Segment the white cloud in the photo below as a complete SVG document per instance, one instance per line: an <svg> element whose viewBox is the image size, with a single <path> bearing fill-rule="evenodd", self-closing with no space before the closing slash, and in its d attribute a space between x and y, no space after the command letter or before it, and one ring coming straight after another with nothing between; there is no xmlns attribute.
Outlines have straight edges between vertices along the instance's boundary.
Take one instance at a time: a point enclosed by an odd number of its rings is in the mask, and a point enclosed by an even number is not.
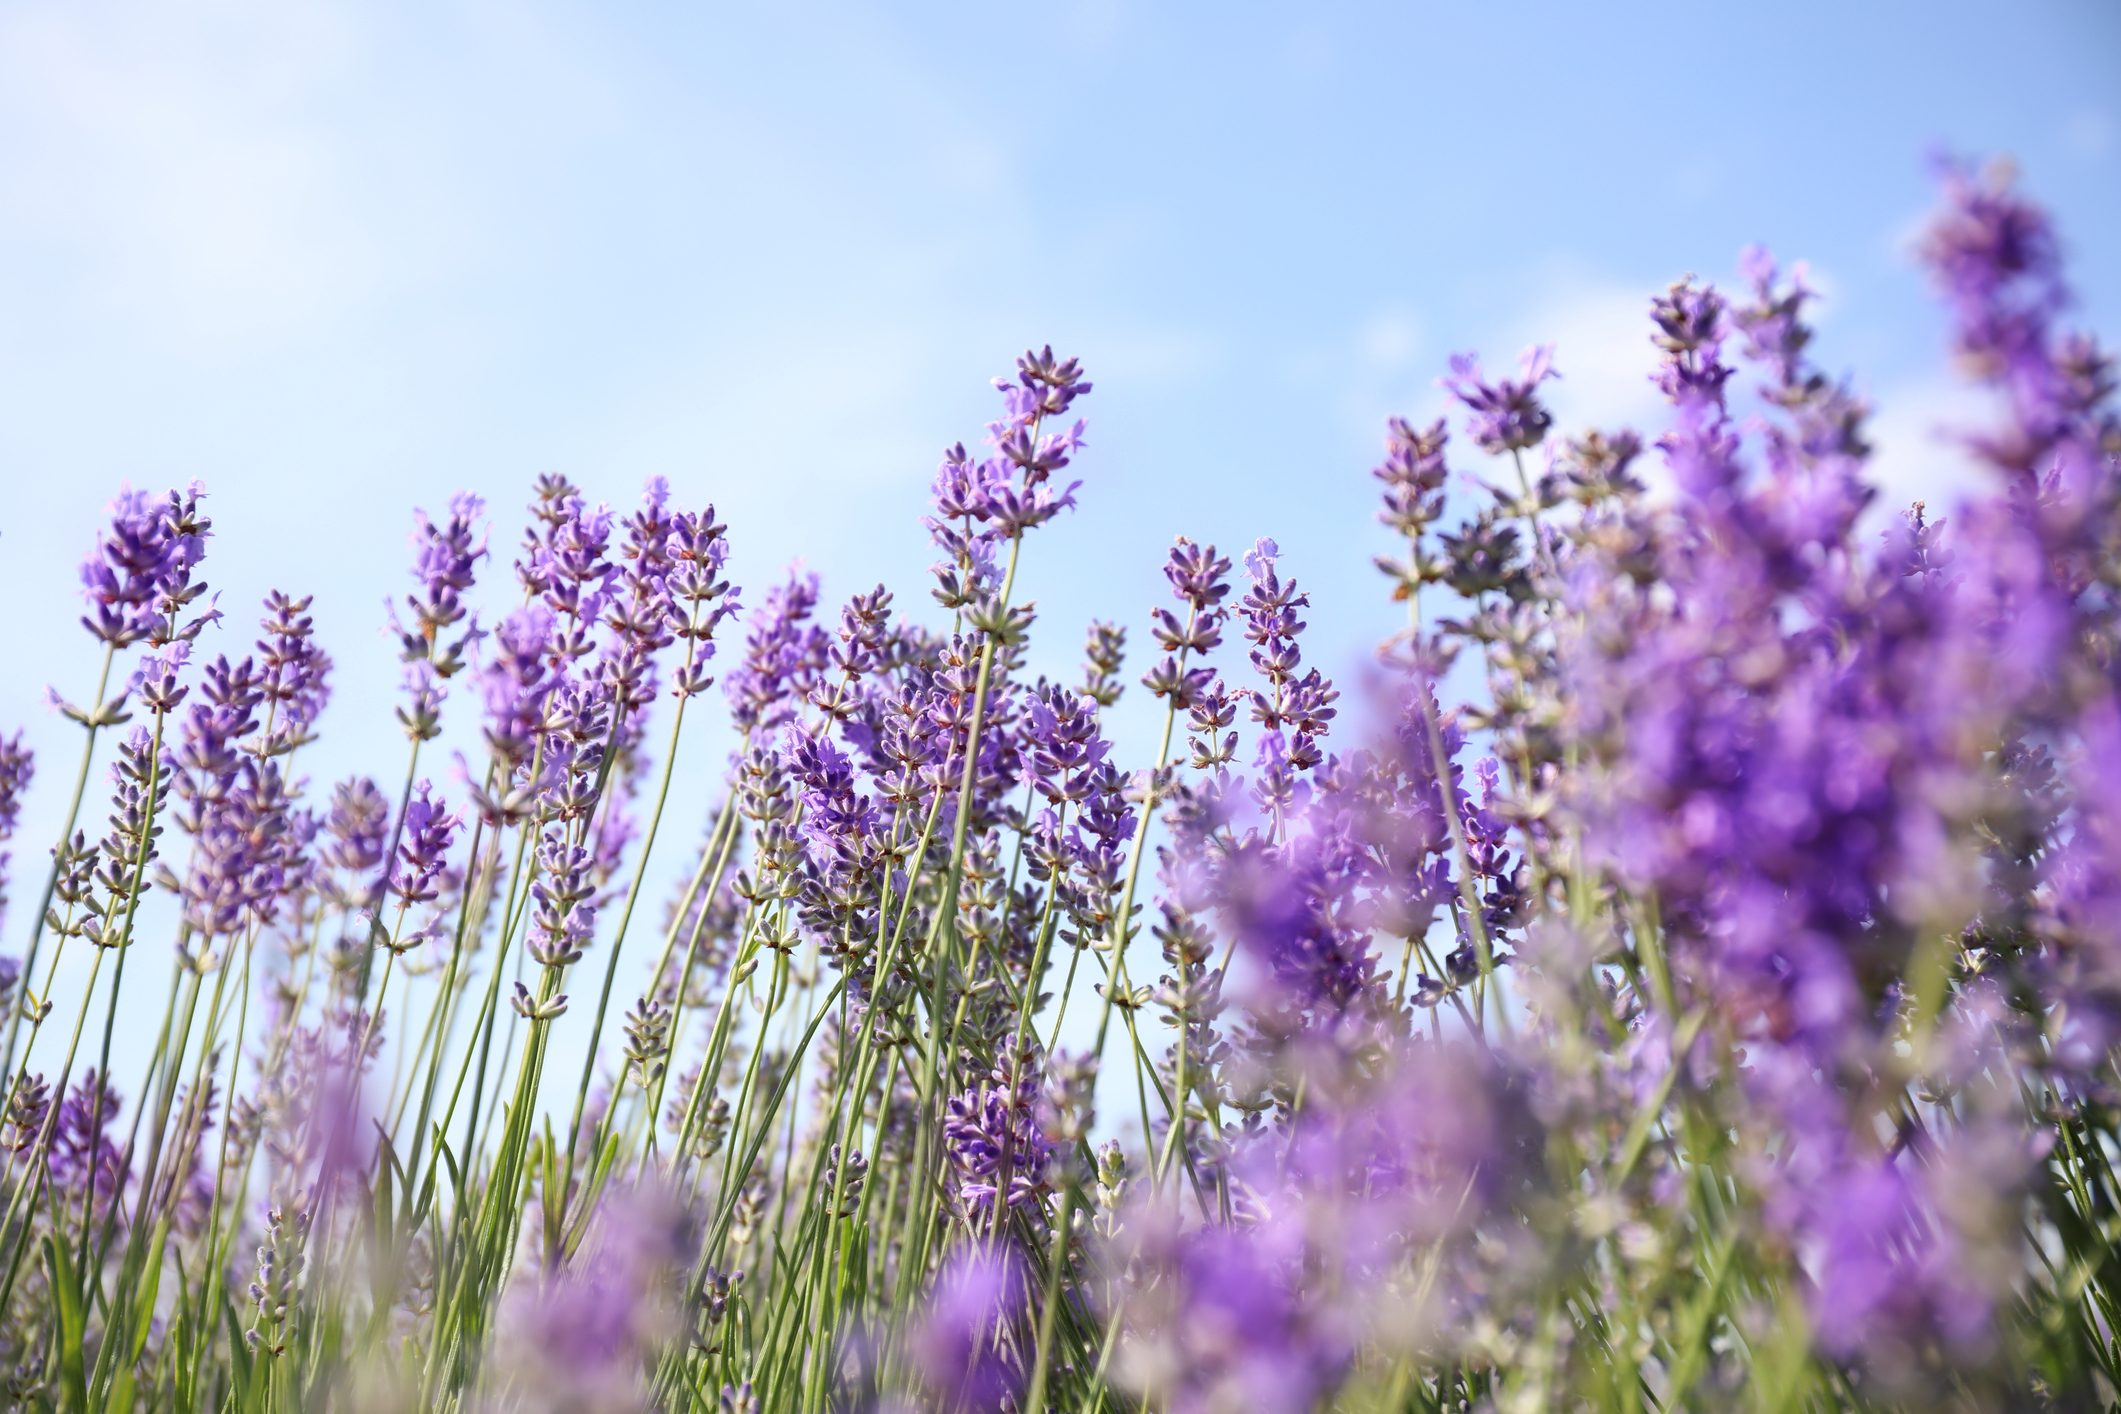
<svg viewBox="0 0 2121 1414"><path fill-rule="evenodd" d="M2064 131L2065 141L2081 157L2096 160L2104 158L2114 149L2117 133L2114 117L2104 109L2086 108L2075 113L2068 119Z"/></svg>
<svg viewBox="0 0 2121 1414"><path fill-rule="evenodd" d="M1987 472L1958 436L1991 424L1999 411L1993 393L1958 380L1936 376L1894 386L1877 397L1868 433L1874 452L1870 467L1872 483L1880 490L1869 516L1878 523L1898 515L1917 499L1925 501L1933 516L1948 516L1957 503L1986 485Z"/></svg>
<svg viewBox="0 0 2121 1414"><path fill-rule="evenodd" d="M363 44L344 13L326 7L226 6L208 23L145 11L99 22L68 7L19 8L0 20L0 199L14 215L12 240L47 242L72 258L40 263L47 279L72 267L99 307L128 322L157 326L170 342L217 341L284 331L356 305L374 287L389 256L373 238L374 223L350 197L347 165L318 117L318 103Z"/></svg>
<svg viewBox="0 0 2121 1414"><path fill-rule="evenodd" d="M1513 368L1520 350L1539 343L1554 345L1554 365L1562 377L1547 386L1544 394L1562 432L1572 434L1591 427L1645 426L1657 418L1662 401L1649 380L1658 357L1649 339L1648 304L1653 288L1608 277L1565 277L1549 282L1508 325L1510 339L1498 341L1484 359L1494 373Z"/></svg>
<svg viewBox="0 0 2121 1414"><path fill-rule="evenodd" d="M1143 326L1108 329L1098 339L1094 354L1097 377L1111 383L1137 386L1144 391L1193 381L1212 372L1220 361L1220 350L1215 340L1202 332L1175 327ZM1086 362L1093 355L1085 351Z"/></svg>
<svg viewBox="0 0 2121 1414"><path fill-rule="evenodd" d="M1515 374L1522 352L1537 344L1553 344L1560 380L1546 384L1543 392L1563 434L1654 422L1662 402L1649 380L1657 355L1648 340L1647 302L1650 289L1609 277L1564 273L1536 283L1531 297L1485 326L1501 332L1476 349L1489 376ZM1423 319L1403 305L1373 311L1350 335L1345 348L1286 352L1283 373L1292 382L1334 381L1342 426L1365 447L1375 440L1386 412L1423 420L1441 415L1460 421L1436 380L1445 370L1445 352L1435 347Z"/></svg>
<svg viewBox="0 0 2121 1414"><path fill-rule="evenodd" d="M1397 373L1407 368L1424 346L1423 328L1418 316L1410 309L1396 306L1376 311L1358 332L1357 341L1362 361L1372 370L1381 373Z"/></svg>

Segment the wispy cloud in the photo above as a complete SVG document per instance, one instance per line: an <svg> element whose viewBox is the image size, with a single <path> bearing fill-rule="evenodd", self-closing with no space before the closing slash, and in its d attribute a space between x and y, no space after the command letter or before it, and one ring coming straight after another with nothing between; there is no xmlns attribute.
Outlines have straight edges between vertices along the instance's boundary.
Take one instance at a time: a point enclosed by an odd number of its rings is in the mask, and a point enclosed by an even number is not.
<svg viewBox="0 0 2121 1414"><path fill-rule="evenodd" d="M208 27L169 12L137 11L122 24L87 20L71 7L23 7L0 15L0 200L13 214L11 244L35 244L47 257L31 264L39 280L73 281L105 317L169 343L216 344L266 338L331 318L369 299L396 256L381 240L358 177L324 119L320 101L363 44L349 13L334 8L259 6L225 8Z"/></svg>
<svg viewBox="0 0 2121 1414"><path fill-rule="evenodd" d="M1935 516L1949 515L1956 504L1985 486L1988 473L1964 443L1964 435L1992 423L2000 411L1992 393L1943 375L1896 384L1880 394L1868 430L1874 452L1870 467L1872 482L1880 491L1871 513L1875 520L1898 515L1917 499L1925 502Z"/></svg>
<svg viewBox="0 0 2121 1414"><path fill-rule="evenodd" d="M1608 276L1575 276L1555 279L1536 292L1512 318L1509 338L1487 353L1486 361L1498 370L1515 361L1521 348L1551 343L1560 380L1546 386L1545 395L1563 432L1644 424L1655 418L1661 402L1649 379L1657 364L1646 315L1651 288Z"/></svg>
<svg viewBox="0 0 2121 1414"><path fill-rule="evenodd" d="M2093 160L2104 159L2114 150L2117 138L2117 125L2112 113L2102 108L2084 108L2071 115L2065 125L2064 136L2069 147L2081 157Z"/></svg>

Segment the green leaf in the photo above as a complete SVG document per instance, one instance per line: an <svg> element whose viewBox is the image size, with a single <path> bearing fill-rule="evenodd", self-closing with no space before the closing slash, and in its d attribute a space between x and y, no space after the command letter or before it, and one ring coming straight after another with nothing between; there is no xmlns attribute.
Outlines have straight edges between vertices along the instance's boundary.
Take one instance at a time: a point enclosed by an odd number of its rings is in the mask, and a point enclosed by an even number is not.
<svg viewBox="0 0 2121 1414"><path fill-rule="evenodd" d="M194 1294L181 1247L172 1254L179 1280L176 1316L172 1342L172 1396L175 1408L181 1411L192 1410L196 1400L195 1390L198 1361L198 1340L201 1317L200 1304Z"/></svg>
<svg viewBox="0 0 2121 1414"><path fill-rule="evenodd" d="M1612 1190L1618 1190L1626 1181L1645 1150L1649 1137L1665 1106L1685 1064L1685 1058L1707 1017L1706 1008L1697 1007L1681 1019L1670 1045L1671 1061L1655 1090L1639 1107L1625 1135L1608 1184Z"/></svg>
<svg viewBox="0 0 2121 1414"><path fill-rule="evenodd" d="M844 1224L841 1261L842 1306L859 1307L867 1298L867 1284L869 1269L869 1228L853 1218L841 1219Z"/></svg>
<svg viewBox="0 0 2121 1414"><path fill-rule="evenodd" d="M63 1408L88 1413L85 1363L85 1318L74 1268L63 1239L47 1232L43 1241L44 1254L49 1268L51 1293L56 1303L59 1377Z"/></svg>
<svg viewBox="0 0 2121 1414"><path fill-rule="evenodd" d="M163 1271L162 1257L167 1243L168 1219L166 1215L157 1225L149 1262L136 1293L130 1318L134 1332L127 1363L137 1362L144 1351L152 1326L152 1319Z"/></svg>
<svg viewBox="0 0 2121 1414"><path fill-rule="evenodd" d="M585 1237L598 1200L615 1166L619 1145L619 1135L615 1132L608 1135L594 1162L576 1214L567 1232L562 1251L570 1259L578 1250Z"/></svg>
<svg viewBox="0 0 2121 1414"><path fill-rule="evenodd" d="M394 1247L395 1215L395 1192L394 1173L398 1184L403 1182L403 1169L388 1138L378 1125L380 1152L386 1162L378 1166L373 1198L375 1230L378 1238L386 1247Z"/></svg>
<svg viewBox="0 0 2121 1414"><path fill-rule="evenodd" d="M566 1183L560 1176L561 1152L554 1139L549 1115L544 1118L543 1144L538 1158L543 1170L540 1186L543 1250L552 1251L558 1244L565 1219Z"/></svg>
<svg viewBox="0 0 2121 1414"><path fill-rule="evenodd" d="M464 1196L464 1184L461 1172L451 1150L444 1140L439 1125L435 1130L435 1152L449 1171L453 1193L460 1207Z"/></svg>
<svg viewBox="0 0 2121 1414"><path fill-rule="evenodd" d="M221 1301L222 1314L229 1335L232 1361L235 1371L234 1387L238 1389L248 1388L251 1380L253 1361L242 1320L224 1291Z"/></svg>
<svg viewBox="0 0 2121 1414"><path fill-rule="evenodd" d="M439 1166L430 1162L422 1179L417 1197L413 1202L407 1225L408 1232L416 1231L424 1224L431 1209L436 1191ZM447 1162L452 1180L456 1184L457 1196L461 1199L461 1184L458 1180L453 1158L449 1157L440 1126L432 1126L434 1149Z"/></svg>

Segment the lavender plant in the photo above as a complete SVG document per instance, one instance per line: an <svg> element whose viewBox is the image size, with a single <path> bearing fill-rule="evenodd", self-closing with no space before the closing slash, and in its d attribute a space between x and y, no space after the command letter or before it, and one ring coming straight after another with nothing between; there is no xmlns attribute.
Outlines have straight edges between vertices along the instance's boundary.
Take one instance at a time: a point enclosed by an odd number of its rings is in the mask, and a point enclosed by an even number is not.
<svg viewBox="0 0 2121 1414"><path fill-rule="evenodd" d="M1663 428L1562 428L1541 398L1567 354L1535 349L1511 378L1458 357L1443 380L1461 424L1390 422L1378 481L1385 588L1406 610L1373 669L1330 676L1306 637L1317 608L1274 540L1232 554L1179 537L1146 624L1154 755L1122 763L1106 716L1130 689L1126 629L1091 624L1080 681L1034 676L1018 572L1076 500L1085 372L1046 348L1019 358L981 451L946 451L923 524L937 554L926 604L878 585L831 611L820 579L796 572L747 602L727 578L728 529L656 481L628 514L553 476L537 483L512 587L491 591L487 508L467 494L416 526L413 588L389 613L404 662L405 761L313 791L301 768L330 696L306 596L270 595L246 651L199 578L211 532L199 491L120 497L83 573L86 632L101 648L75 782L19 961L0 966L7 1018L0 1348L11 1400L34 1409L1233 1411L2114 1407L2121 1387L2121 432L2111 360L2062 322L2069 306L2054 232L2004 173L1952 167L1922 249L1950 315L1954 356L2003 412L1966 438L1990 480L1951 512L1875 506L1862 399L1811 359L1804 279L1751 252L1736 291L1684 280L1650 302ZM143 1071L113 1077L112 1031L132 955L170 980ZM0 738L0 841L12 833L33 764L19 737ZM719 782L705 822L665 820L676 773ZM684 838L679 895L648 907L649 859ZM453 774L433 758L447 718L480 744ZM704 761L684 729L718 710L732 746ZM99 760L111 782L106 830L81 819ZM87 987L55 997L60 957L88 950ZM553 1058L562 1027L587 1042L578 1075Z"/></svg>

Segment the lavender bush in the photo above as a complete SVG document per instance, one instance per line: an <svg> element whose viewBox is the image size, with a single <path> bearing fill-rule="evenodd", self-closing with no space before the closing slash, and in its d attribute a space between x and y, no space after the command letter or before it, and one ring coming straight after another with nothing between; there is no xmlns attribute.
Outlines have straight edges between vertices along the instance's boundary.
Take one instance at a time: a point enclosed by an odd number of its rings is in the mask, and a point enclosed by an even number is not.
<svg viewBox="0 0 2121 1414"><path fill-rule="evenodd" d="M1236 552L1178 539L1145 626L1091 625L1079 682L1031 677L1017 568L1064 531L1091 385L1075 360L1028 352L1004 380L984 452L947 451L924 523L939 555L927 593L856 592L833 614L815 576L741 595L724 574L729 531L658 482L623 513L542 478L509 574L476 497L417 521L411 584L394 606L405 759L321 788L300 773L330 693L306 598L271 595L251 641L203 578L213 530L200 491L121 495L82 572L94 689L60 705L83 739L66 820L9 959L0 1356L13 1400L34 1409L1427 1410L2111 1407L2121 1392L2121 1051L2121 442L2111 362L2072 332L2054 233L2003 175L1952 168L1922 250L1950 312L1954 354L2004 413L1968 436L1990 484L1951 512L1873 506L1861 400L1810 359L1806 286L1755 251L1735 292L1684 280L1650 302L1665 428L1559 429L1542 402L1548 350L1506 376L1451 362L1460 427L1391 422L1377 478L1385 583L1406 612L1373 673L1338 684L1305 652L1309 596L1271 539ZM668 906L642 897L652 849L696 830L663 814L673 772L718 771L722 794ZM113 1075L113 1028L129 960L134 990L172 978L144 1073ZM1162 730L1153 758L1117 760L1102 715L1129 691L1152 697ZM681 753L687 721L721 716L737 743L721 769ZM12 831L31 760L0 738L0 837ZM478 722L482 753L452 773L437 744L445 719ZM61 957L88 952L88 989L52 995ZM564 1027L590 1039L579 1073L551 1054Z"/></svg>

